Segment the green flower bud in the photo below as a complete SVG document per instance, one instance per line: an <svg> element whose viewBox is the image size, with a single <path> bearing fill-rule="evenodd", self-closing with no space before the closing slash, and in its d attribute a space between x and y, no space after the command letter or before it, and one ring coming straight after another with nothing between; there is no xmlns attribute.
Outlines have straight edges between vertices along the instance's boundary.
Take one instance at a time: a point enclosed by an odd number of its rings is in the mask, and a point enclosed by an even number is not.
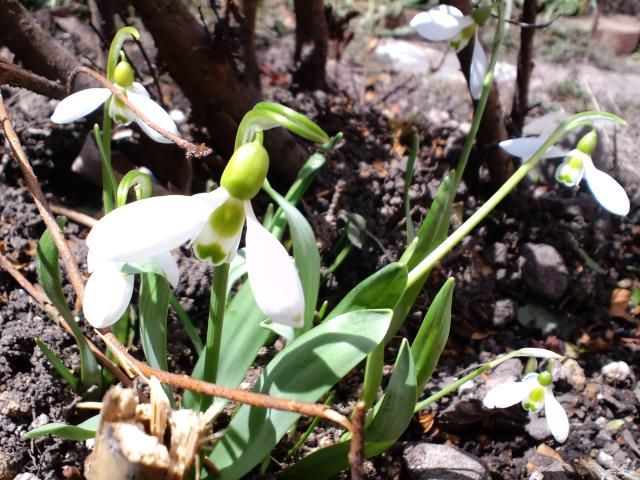
<svg viewBox="0 0 640 480"><path fill-rule="evenodd" d="M550 372L546 371L541 373L540 373L537 378L539 384L544 387L549 386L552 382L552 375Z"/></svg>
<svg viewBox="0 0 640 480"><path fill-rule="evenodd" d="M220 185L226 189L234 198L241 200L250 200L257 194L263 183L267 173L269 165L269 158L266 150L259 142L252 142L241 146L234 153L228 163L221 177Z"/></svg>
<svg viewBox="0 0 640 480"><path fill-rule="evenodd" d="M114 81L120 86L126 88L132 85L134 78L134 73L133 69L130 64L126 61L122 59L116 66L114 73Z"/></svg>
<svg viewBox="0 0 640 480"><path fill-rule="evenodd" d="M597 135L595 130L592 130L580 139L577 145L577 149L587 155L591 156L595 150L597 143Z"/></svg>

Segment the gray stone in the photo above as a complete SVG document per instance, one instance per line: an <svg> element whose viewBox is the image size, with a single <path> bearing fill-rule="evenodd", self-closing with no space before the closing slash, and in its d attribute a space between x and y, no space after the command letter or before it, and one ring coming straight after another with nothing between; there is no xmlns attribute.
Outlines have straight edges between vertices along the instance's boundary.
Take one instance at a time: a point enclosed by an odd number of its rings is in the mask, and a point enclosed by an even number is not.
<svg viewBox="0 0 640 480"><path fill-rule="evenodd" d="M455 448L443 445L424 443L416 443L407 445L403 455L409 474L409 478L415 480L489 480L490 476L480 461L472 455Z"/></svg>
<svg viewBox="0 0 640 480"><path fill-rule="evenodd" d="M501 299L496 301L496 303L493 314L493 319L492 319L494 326L501 327L505 325L511 321L515 317L515 313L516 309L515 302L511 299Z"/></svg>
<svg viewBox="0 0 640 480"><path fill-rule="evenodd" d="M566 473L561 463L555 458L535 452L528 460L528 468L530 468L534 471L537 471L543 474L543 478L547 479L547 478L555 480L564 480L569 478Z"/></svg>
<svg viewBox="0 0 640 480"><path fill-rule="evenodd" d="M529 421L525 427L525 429L529 435L537 441L541 441L545 439L551 435L551 434L546 418L539 415L530 415Z"/></svg>
<svg viewBox="0 0 640 480"><path fill-rule="evenodd" d="M565 292L568 286L569 274L563 259L556 249L552 245L528 243L523 246L523 254L525 261L523 267L523 279L526 286L532 293L544 299L555 301L559 300Z"/></svg>

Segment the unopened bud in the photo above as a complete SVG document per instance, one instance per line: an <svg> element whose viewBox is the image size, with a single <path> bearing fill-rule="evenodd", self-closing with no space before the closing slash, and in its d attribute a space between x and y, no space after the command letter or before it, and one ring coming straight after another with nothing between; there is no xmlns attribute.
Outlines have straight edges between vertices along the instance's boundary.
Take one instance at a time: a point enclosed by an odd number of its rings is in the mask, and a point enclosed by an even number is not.
<svg viewBox="0 0 640 480"><path fill-rule="evenodd" d="M597 135L595 130L591 130L591 131L582 137L579 141L577 145L577 149L583 153L590 156L593 154L597 145Z"/></svg>
<svg viewBox="0 0 640 480"><path fill-rule="evenodd" d="M132 85L134 78L134 72L132 66L125 60L121 60L116 66L114 73L114 81L120 86L126 88Z"/></svg>
<svg viewBox="0 0 640 480"><path fill-rule="evenodd" d="M230 195L240 200L250 200L258 193L265 179L269 165L269 158L266 150L259 142L251 142L240 147L235 151L228 163L221 177L220 185L226 189Z"/></svg>

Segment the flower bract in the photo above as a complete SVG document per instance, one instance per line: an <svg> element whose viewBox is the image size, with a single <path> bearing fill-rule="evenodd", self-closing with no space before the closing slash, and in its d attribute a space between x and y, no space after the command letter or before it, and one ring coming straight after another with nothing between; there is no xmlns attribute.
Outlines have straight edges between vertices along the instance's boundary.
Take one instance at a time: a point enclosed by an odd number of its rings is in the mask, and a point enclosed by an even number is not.
<svg viewBox="0 0 640 480"><path fill-rule="evenodd" d="M630 209L630 201L624 189L615 179L605 172L597 168L594 164L590 154L582 151L578 148L567 153L552 145L544 154L542 158L565 158L556 170L556 179L565 185L571 187L577 186L584 178L596 201L604 208L612 213L622 216L627 215ZM526 137L504 141L499 144L506 152L513 156L519 157L526 161L531 158L536 151L544 145L546 139L539 137Z"/></svg>
<svg viewBox="0 0 640 480"><path fill-rule="evenodd" d="M221 186L213 192L190 196L173 195L140 200L114 210L97 222L86 239L91 257L99 259L106 267L94 270L90 282L98 271L97 285L105 285L105 277L111 278L120 286L112 304L119 304L124 312L120 299L131 296L128 280L121 279L123 265L144 259L166 258L171 250L190 240L197 257L217 265L231 262L236 254L245 222L247 226L246 253L248 277L257 305L272 321L300 328L304 320L304 298L301 284L295 264L281 243L259 223L254 214L249 198L237 198L230 191L240 195L248 192L255 195L255 189L242 185L248 178L223 176ZM260 160L262 146L253 143L240 146L228 164L233 165L249 151L254 152L252 158ZM97 309L108 311L115 307L91 303L91 296L85 300L85 313L90 323L101 316L91 314ZM111 311L108 318L114 322L120 317ZM262 182L263 178L251 179L249 183ZM170 268L157 261L166 273Z"/></svg>
<svg viewBox="0 0 640 480"><path fill-rule="evenodd" d="M51 117L52 122L61 124L75 121L89 114L109 100L109 114L111 118L120 123L126 125L134 122L154 141L162 143L173 143L151 128L131 111L106 88L89 88L75 93L62 100L55 109ZM143 115L161 128L176 135L178 134L177 126L169 114L159 105L151 99L146 89L139 83L133 81L133 74L132 67L125 61L121 61L116 67L114 84Z"/></svg>
<svg viewBox="0 0 640 480"><path fill-rule="evenodd" d="M425 12L418 13L409 24L425 39L436 42L447 41L458 51L465 47L473 37L474 43L469 78L469 86L472 97L477 100L481 95L484 78L486 74L488 63L487 57L477 35L477 24L471 15L465 15L455 7L447 5L440 5Z"/></svg>
<svg viewBox="0 0 640 480"><path fill-rule="evenodd" d="M527 374L521 381L504 383L496 386L489 390L483 401L485 408L506 408L519 403L528 411L534 413L544 409L547 423L552 434L558 442L563 442L567 439L569 431L569 421L565 410L553 395L553 388L551 375L548 371L539 374L535 373Z"/></svg>

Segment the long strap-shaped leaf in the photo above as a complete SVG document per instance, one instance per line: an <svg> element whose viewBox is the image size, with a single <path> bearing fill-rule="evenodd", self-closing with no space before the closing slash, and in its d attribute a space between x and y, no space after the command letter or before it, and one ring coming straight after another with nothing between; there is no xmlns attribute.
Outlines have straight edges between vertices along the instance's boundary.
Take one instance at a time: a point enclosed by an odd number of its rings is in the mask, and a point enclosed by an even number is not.
<svg viewBox="0 0 640 480"><path fill-rule="evenodd" d="M405 338L402 343L386 393L375 406L371 416L372 417L365 430L365 445L364 454L366 458L379 454L391 446L404 431L412 418L416 395L416 373L408 343ZM279 478L289 480L303 479L308 480L321 480L331 477L348 466L349 440L344 440L334 445L317 451L304 458L282 473Z"/></svg>
<svg viewBox="0 0 640 480"><path fill-rule="evenodd" d="M392 310L362 310L345 314L323 323L292 342L269 363L254 390L272 395L303 401L315 402L362 360L384 337L391 318ZM265 458L291 425L299 418L299 414L291 412L271 411L243 405L236 414L212 453L210 457L220 472L221 478L227 480L240 478Z"/></svg>

